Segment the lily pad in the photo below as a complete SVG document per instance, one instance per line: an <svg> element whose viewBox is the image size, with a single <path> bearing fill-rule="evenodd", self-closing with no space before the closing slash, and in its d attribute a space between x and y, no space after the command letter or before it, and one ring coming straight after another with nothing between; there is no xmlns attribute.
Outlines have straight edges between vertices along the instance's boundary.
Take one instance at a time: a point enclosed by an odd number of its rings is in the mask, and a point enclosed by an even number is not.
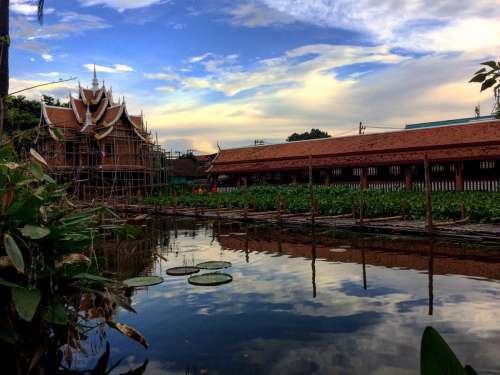
<svg viewBox="0 0 500 375"><path fill-rule="evenodd" d="M206 261L208 262L203 262L196 265L196 267L203 269L214 270L222 269L231 267L233 265L229 262L223 261Z"/></svg>
<svg viewBox="0 0 500 375"><path fill-rule="evenodd" d="M128 287L140 287L156 285L161 283L165 280L162 277L158 276L149 276L145 277L137 277L128 279L123 281L124 284Z"/></svg>
<svg viewBox="0 0 500 375"><path fill-rule="evenodd" d="M188 282L193 285L202 286L215 286L224 284L229 283L233 280L232 276L224 273L215 272L213 273L208 273L197 275L192 276L188 278Z"/></svg>
<svg viewBox="0 0 500 375"><path fill-rule="evenodd" d="M200 272L200 267L183 266L181 267L174 267L169 269L165 272L169 275L174 276L182 276L189 275Z"/></svg>

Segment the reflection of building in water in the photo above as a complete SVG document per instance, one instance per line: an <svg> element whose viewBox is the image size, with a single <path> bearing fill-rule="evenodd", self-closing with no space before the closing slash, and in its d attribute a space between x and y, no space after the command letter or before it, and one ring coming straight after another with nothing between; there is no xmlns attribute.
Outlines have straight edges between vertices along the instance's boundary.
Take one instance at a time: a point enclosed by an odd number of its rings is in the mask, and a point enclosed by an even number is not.
<svg viewBox="0 0 500 375"><path fill-rule="evenodd" d="M96 246L96 252L97 256L102 257L104 271L115 273L122 279L126 279L140 275L148 275L152 273L154 266L156 254L163 252L168 247L170 230L167 222L160 220L156 221L148 222L147 227L144 227L144 234L141 238L133 239L108 238L97 243Z"/></svg>
<svg viewBox="0 0 500 375"><path fill-rule="evenodd" d="M324 235L318 236L315 252L317 258L323 259L334 262L367 264L369 265L429 271L429 250L430 244L428 240L415 238L382 238L372 237L339 239ZM440 243L433 244L432 266L434 275L453 274L494 279L500 280L500 251L478 247L469 247L456 243ZM219 236L218 240L223 248L233 250L243 250L247 249L251 252L284 253L294 257L311 258L311 238L308 234L285 231L279 235L275 231L259 229L257 233L250 231L247 238L240 236Z"/></svg>

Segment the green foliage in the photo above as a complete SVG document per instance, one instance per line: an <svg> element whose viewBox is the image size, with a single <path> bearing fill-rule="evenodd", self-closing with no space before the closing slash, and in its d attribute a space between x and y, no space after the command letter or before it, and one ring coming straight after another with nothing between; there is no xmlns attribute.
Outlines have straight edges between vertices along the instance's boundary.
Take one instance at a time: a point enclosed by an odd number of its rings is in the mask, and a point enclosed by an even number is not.
<svg viewBox="0 0 500 375"><path fill-rule="evenodd" d="M31 289L18 287L13 287L15 288L11 288L12 297L15 304L16 309L18 313L21 318L27 321L31 321L33 318L36 312L41 299L41 294L40 290L35 288Z"/></svg>
<svg viewBox="0 0 500 375"><path fill-rule="evenodd" d="M11 145L0 147L0 234L1 238L0 257L3 261L0 270L0 347L6 343L17 345L16 353L22 353L24 348L41 345L39 340L56 349L64 345L71 345L73 349L79 349L79 341L85 338L90 324L80 312L80 301L83 295L91 295L91 300L106 304L121 299L117 295L125 291L125 284L101 275L96 265L95 256L91 259L82 253L87 251L95 239L99 237L98 217L108 213L108 209L100 208L77 209L67 200L65 187L58 184L46 174L46 161L35 152L31 152L31 161L19 161ZM27 369L37 363L27 363L31 356L22 354L15 362L20 366L18 373L28 373ZM109 314L102 316L103 321L110 318Z"/></svg>
<svg viewBox="0 0 500 375"><path fill-rule="evenodd" d="M307 131L303 133L297 134L299 133L294 133L289 136L286 140L288 142L304 140L316 139L329 138L331 137L328 133L323 131L319 129L312 128L310 132Z"/></svg>
<svg viewBox="0 0 500 375"><path fill-rule="evenodd" d="M133 225L129 224L124 224L116 231L120 239L126 240L127 239L138 239L143 237L144 235L144 231L138 226Z"/></svg>
<svg viewBox="0 0 500 375"><path fill-rule="evenodd" d="M8 111L6 127L6 131L11 134L15 133L17 131L29 130L34 128L39 124L41 109L40 101L27 99L23 96L9 96L6 100L7 111Z"/></svg>
<svg viewBox="0 0 500 375"><path fill-rule="evenodd" d="M500 62L492 61L488 61L480 64L484 66L476 72L475 71L473 78L469 82L481 83L481 92L490 88L493 87L494 94L496 101L496 107L494 110L495 114L500 118Z"/></svg>
<svg viewBox="0 0 500 375"><path fill-rule="evenodd" d="M476 374L475 370L470 366L463 367L463 366L452 350L436 330L427 326L422 337L421 346L420 371L422 375L471 375Z"/></svg>
<svg viewBox="0 0 500 375"><path fill-rule="evenodd" d="M500 223L500 192L432 192L433 217L437 220L456 220L461 218L460 206L463 202L472 223ZM424 193L399 191L393 192L386 192L379 190L367 190L365 194L365 211L366 217L383 217L404 214L413 220L425 220L426 214ZM257 211L266 211L275 210L278 206L278 198L282 201L284 212L291 213L307 212L311 209L308 185L296 186L260 186L248 188L248 205L251 209L255 200ZM318 207L320 215L329 215L350 214L352 209L351 202L354 193L356 209L359 213L359 190L346 187L336 187L316 186L315 191L315 196L318 202ZM217 208L217 194L211 193L196 195L186 193L177 195L176 200L178 206L194 207L203 205L209 208ZM231 192L218 194L221 207L244 208L244 192L242 188ZM173 205L172 196L166 195L158 197L150 197L144 200L148 204Z"/></svg>

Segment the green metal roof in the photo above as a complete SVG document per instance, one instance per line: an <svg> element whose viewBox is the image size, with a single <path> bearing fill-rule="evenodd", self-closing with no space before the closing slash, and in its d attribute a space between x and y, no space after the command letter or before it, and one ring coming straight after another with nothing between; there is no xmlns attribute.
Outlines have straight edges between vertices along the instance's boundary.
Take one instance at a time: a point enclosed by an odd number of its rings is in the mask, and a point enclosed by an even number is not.
<svg viewBox="0 0 500 375"><path fill-rule="evenodd" d="M404 127L408 130L411 129L418 129L423 128L443 126L459 124L465 124L478 122L483 121L495 120L495 116L491 115L486 116L474 117L467 118L455 119L439 121L422 123L409 124Z"/></svg>

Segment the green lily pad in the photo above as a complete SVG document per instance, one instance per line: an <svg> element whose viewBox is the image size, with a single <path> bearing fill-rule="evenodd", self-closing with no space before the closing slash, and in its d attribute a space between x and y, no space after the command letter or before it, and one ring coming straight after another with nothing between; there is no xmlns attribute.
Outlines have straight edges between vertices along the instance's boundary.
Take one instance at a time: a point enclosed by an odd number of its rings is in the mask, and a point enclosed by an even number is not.
<svg viewBox="0 0 500 375"><path fill-rule="evenodd" d="M123 281L124 284L128 287L140 287L156 285L161 283L165 280L162 277L158 276L149 276L145 277L137 277L128 279Z"/></svg>
<svg viewBox="0 0 500 375"><path fill-rule="evenodd" d="M171 276L182 276L189 275L200 272L200 267L183 266L181 267L175 267L168 269L167 269L166 273Z"/></svg>
<svg viewBox="0 0 500 375"><path fill-rule="evenodd" d="M206 261L208 262L203 262L196 265L196 267L200 268L201 269L215 270L227 268L231 267L233 265L229 262L223 261Z"/></svg>
<svg viewBox="0 0 500 375"><path fill-rule="evenodd" d="M232 276L224 273L215 272L213 273L208 273L197 275L192 276L188 278L188 282L193 285L202 286L215 286L224 284L229 283L233 280Z"/></svg>

